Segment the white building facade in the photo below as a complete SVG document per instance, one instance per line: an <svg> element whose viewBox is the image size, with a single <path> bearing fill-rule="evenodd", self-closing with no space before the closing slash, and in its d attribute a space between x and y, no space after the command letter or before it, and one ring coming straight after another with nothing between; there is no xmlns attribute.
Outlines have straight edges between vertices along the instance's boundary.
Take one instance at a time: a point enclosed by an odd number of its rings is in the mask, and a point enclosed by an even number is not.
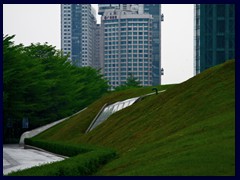
<svg viewBox="0 0 240 180"><path fill-rule="evenodd" d="M148 14L138 14L133 11L127 11L116 9L108 9L110 10L105 10L103 15L101 18L101 24L103 33L104 41L104 51L103 55L104 67L104 75L108 80L110 85L113 89L118 86L125 84L128 78L132 76L141 82L142 86L152 86L152 19L152 15Z"/></svg>

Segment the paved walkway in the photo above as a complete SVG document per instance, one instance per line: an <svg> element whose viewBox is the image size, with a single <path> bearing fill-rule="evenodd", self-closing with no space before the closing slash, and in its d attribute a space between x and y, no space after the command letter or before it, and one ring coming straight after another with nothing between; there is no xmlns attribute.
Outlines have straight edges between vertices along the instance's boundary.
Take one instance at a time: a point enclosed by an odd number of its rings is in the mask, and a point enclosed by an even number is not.
<svg viewBox="0 0 240 180"><path fill-rule="evenodd" d="M15 171L24 169L44 164L51 162L63 160L64 158L51 154L45 152L39 151L32 149L24 149L23 147L19 147L18 143L13 145L3 145L3 174L5 175L11 172L11 171Z"/></svg>

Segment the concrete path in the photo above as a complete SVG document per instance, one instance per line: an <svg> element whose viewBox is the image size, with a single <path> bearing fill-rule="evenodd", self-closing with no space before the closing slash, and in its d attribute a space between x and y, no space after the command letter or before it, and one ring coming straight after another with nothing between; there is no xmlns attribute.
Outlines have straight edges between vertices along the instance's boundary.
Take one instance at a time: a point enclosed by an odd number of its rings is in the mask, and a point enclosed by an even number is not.
<svg viewBox="0 0 240 180"><path fill-rule="evenodd" d="M64 160L64 158L51 154L45 152L39 151L32 149L25 149L17 144L13 144L15 145L3 145L3 174L5 175L13 171L21 170L24 169L48 163L57 161Z"/></svg>

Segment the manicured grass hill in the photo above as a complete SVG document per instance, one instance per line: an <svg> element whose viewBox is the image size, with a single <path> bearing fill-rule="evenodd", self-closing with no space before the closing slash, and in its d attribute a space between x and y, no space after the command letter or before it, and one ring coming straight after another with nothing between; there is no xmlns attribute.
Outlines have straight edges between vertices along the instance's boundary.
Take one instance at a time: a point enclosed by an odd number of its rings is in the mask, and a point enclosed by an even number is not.
<svg viewBox="0 0 240 180"><path fill-rule="evenodd" d="M147 97L141 101L127 108L112 115L109 119L87 134L84 134L86 129L104 104L142 95L151 92L151 88L138 89L112 93L105 96L91 105L87 110L39 135L33 139L64 141L63 142L76 144L81 143L86 143L115 149L119 153L119 157L102 167L95 175L193 175L199 176L212 175L235 175L235 61L231 60L223 64L213 67L181 84L170 86L162 86L158 89L164 88L168 89L163 93Z"/></svg>

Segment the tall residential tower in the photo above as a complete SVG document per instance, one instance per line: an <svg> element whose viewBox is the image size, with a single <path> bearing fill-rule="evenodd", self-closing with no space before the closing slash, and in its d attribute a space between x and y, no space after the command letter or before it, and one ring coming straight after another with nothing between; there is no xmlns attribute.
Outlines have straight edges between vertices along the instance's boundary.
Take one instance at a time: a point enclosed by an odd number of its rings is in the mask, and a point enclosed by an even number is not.
<svg viewBox="0 0 240 180"><path fill-rule="evenodd" d="M110 9L105 11L101 19L103 31L104 43L104 73L105 77L109 80L109 85L113 88L125 84L128 78L132 76L136 78L140 81L142 86L152 86L152 15L148 14L138 14L132 11L128 11L116 9Z"/></svg>
<svg viewBox="0 0 240 180"><path fill-rule="evenodd" d="M161 74L162 70L161 65L161 22L163 19L163 17L161 13L161 5L159 4L99 4L99 14L103 16L104 16L104 13L109 11L110 10L116 10L114 11L120 10L126 13L131 14L135 14L134 17L138 17L150 15L151 17L151 27L149 27L150 31L149 37L150 35L151 37L152 38L148 39L148 44L151 44L151 51L148 52L148 56L151 57L151 66L148 70L151 75L151 83L147 85L157 85L161 84ZM130 43L131 42L127 40L126 49L124 50L128 51L128 42ZM104 56L101 60L101 61L106 62L106 58ZM123 52L124 52L122 47L121 52L119 52L121 56ZM102 26L105 26L105 21L102 21ZM119 27L119 33L121 33L121 27ZM142 83L143 86L146 86L146 83ZM140 34L138 38L142 38ZM138 57L139 61L140 60L142 59ZM129 23L125 25L129 26ZM104 43L105 41L107 39L104 39ZM134 75L134 71L132 74ZM135 29L138 28L137 26ZM133 25L136 26L136 24ZM131 27L126 27L129 28ZM145 73L147 72L142 72ZM123 80L122 83L124 82Z"/></svg>

